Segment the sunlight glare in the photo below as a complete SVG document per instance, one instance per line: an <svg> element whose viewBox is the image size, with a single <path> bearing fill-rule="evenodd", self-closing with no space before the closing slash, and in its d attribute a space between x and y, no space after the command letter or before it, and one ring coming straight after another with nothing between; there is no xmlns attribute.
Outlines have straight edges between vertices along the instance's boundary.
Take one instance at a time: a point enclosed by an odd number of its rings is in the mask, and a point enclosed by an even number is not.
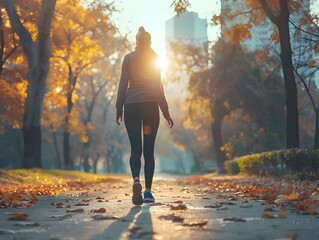
<svg viewBox="0 0 319 240"><path fill-rule="evenodd" d="M162 72L166 72L168 65L168 60L165 56L163 57L164 56L159 56L156 63L157 67L161 69Z"/></svg>

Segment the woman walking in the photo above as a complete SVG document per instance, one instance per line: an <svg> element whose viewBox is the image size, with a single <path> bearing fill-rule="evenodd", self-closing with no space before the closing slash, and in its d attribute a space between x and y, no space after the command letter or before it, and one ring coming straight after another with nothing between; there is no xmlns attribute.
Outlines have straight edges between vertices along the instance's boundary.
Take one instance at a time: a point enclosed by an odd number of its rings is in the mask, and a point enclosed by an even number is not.
<svg viewBox="0 0 319 240"><path fill-rule="evenodd" d="M175 124L170 116L167 102L164 93L160 71L156 66L157 54L151 49L151 35L142 27L140 27L136 36L136 49L124 57L121 76L119 84L116 106L117 111L116 122L119 126L122 119L124 106L124 121L127 131L131 147L130 166L133 179L133 194L132 201L134 205L140 205L144 202L153 203L155 199L152 194L151 190L155 166L154 153L154 148L155 140L159 124L159 105L164 117L168 122L170 129ZM145 184L144 199L142 195L142 186L139 179L141 166L141 159L142 151L145 162L144 168L145 180ZM142 138L142 130L143 132L143 141Z"/></svg>

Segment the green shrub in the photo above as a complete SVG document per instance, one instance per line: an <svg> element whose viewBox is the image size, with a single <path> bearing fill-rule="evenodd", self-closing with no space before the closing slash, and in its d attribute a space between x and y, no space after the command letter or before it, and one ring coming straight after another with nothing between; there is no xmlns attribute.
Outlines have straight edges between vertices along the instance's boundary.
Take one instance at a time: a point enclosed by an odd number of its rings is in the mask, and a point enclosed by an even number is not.
<svg viewBox="0 0 319 240"><path fill-rule="evenodd" d="M319 179L319 150L305 149L291 149L287 150L281 150L261 153L243 156L237 159L238 164L240 173L244 174L262 176L278 176L284 174L290 174L298 176L300 178L315 179Z"/></svg>
<svg viewBox="0 0 319 240"><path fill-rule="evenodd" d="M238 163L236 160L230 160L232 161L227 161L225 165L226 165L226 170L228 174L234 175L239 174L240 171Z"/></svg>

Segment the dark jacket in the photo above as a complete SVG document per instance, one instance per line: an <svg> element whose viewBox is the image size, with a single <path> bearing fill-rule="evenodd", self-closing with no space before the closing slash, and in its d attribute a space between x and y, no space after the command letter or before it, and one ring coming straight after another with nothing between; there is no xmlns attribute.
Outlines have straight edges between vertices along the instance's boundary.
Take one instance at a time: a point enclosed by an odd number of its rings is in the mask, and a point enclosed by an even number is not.
<svg viewBox="0 0 319 240"><path fill-rule="evenodd" d="M156 62L157 56L155 52L151 51L151 56L143 62L139 64L138 61L138 52L137 50L125 55L122 66L122 71L118 89L116 105L118 115L122 115L123 107L126 104L144 102L157 102L165 118L170 117L169 113L168 106L164 93L163 86L161 79L160 69L156 67Z"/></svg>

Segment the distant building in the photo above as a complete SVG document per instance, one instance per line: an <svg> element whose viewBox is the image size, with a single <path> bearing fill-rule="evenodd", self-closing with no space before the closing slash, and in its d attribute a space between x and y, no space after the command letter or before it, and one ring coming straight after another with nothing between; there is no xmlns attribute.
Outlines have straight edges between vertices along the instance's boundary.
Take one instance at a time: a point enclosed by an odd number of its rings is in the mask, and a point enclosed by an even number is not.
<svg viewBox="0 0 319 240"><path fill-rule="evenodd" d="M186 12L181 14L177 15L166 21L166 41L168 45L170 41L182 41L186 43L193 44L200 46L202 46L207 43L208 39L207 32L207 20L205 19L199 18L198 13L194 12Z"/></svg>

